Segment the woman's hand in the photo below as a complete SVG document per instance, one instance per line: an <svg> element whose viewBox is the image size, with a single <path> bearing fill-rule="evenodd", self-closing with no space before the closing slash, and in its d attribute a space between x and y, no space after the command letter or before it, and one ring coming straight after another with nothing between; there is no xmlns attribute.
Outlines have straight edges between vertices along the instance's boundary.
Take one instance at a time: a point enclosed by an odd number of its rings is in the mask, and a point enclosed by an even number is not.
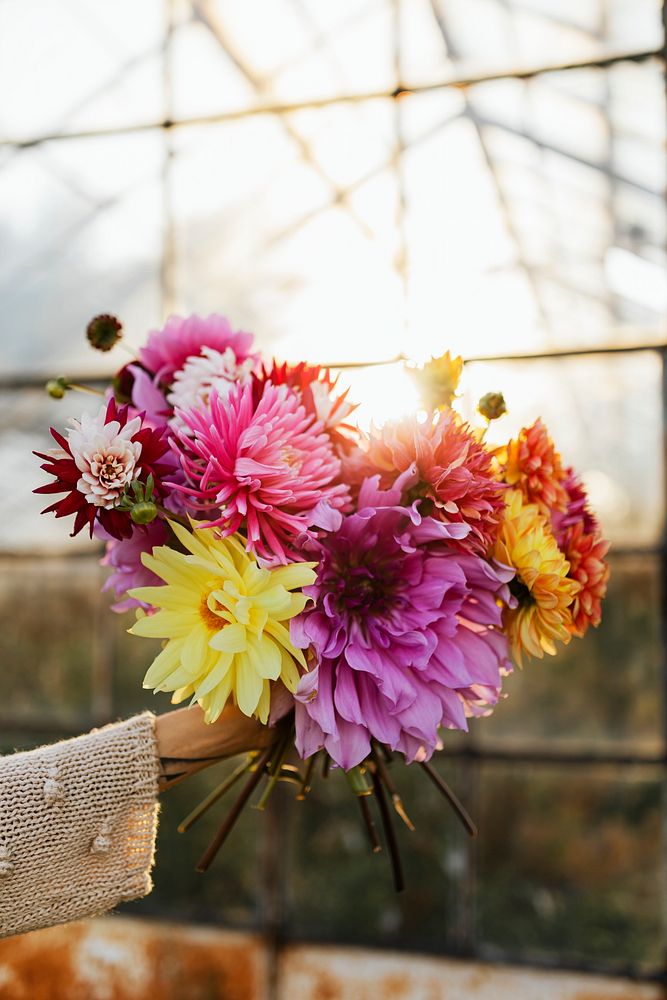
<svg viewBox="0 0 667 1000"><path fill-rule="evenodd" d="M224 758L268 746L274 737L274 732L261 724L255 719L243 715L235 706L229 705L215 723L208 725L204 722L204 712L196 706L170 711L158 716L156 722L156 733L159 755L161 760L160 791L168 789L194 773Z"/></svg>

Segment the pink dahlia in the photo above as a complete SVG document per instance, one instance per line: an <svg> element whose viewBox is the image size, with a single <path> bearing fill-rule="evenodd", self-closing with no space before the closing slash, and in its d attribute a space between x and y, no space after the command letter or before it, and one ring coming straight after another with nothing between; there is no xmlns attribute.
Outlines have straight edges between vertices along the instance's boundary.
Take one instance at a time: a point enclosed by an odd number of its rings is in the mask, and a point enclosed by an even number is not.
<svg viewBox="0 0 667 1000"><path fill-rule="evenodd" d="M332 378L330 370L305 363L291 365L285 362L279 364L274 360L269 367L264 365L253 375L254 397L257 402L261 396L264 384L269 381L276 385L285 384L296 390L307 412L313 414L329 432L343 430L351 432L355 429L345 422L357 406L347 399L349 389L341 392L338 388L338 378Z"/></svg>
<svg viewBox="0 0 667 1000"><path fill-rule="evenodd" d="M258 356L251 352L253 337L249 332L234 331L226 317L214 315L205 318L193 315L186 318L171 316L161 330L150 332L146 345L140 350L140 363L162 383L171 383L175 372L182 369L187 359L201 354L204 347L223 353L229 348L233 351L238 364L250 359L256 361Z"/></svg>
<svg viewBox="0 0 667 1000"><path fill-rule="evenodd" d="M112 604L112 610L120 613L138 607L148 610L151 606L127 596L127 591L137 587L162 585L163 581L142 564L142 553L151 553L154 546L162 545L167 542L170 532L164 521L157 519L146 526L135 526L131 537L120 540L107 537L106 554L101 561L102 566L111 567L111 572L103 587L103 591L113 591L117 603Z"/></svg>
<svg viewBox="0 0 667 1000"><path fill-rule="evenodd" d="M399 507L401 487L380 493L376 476L362 484L357 512L344 518L340 528L316 542L319 559L316 584L303 590L315 603L290 623L293 644L310 652L314 668L302 677L296 695L296 745L304 759L323 747L340 766L347 770L366 759L374 739L404 753L408 761L430 758L439 741L438 727L467 729L467 717L489 711L499 697L503 674L511 669L506 638L502 632L502 600L510 600L508 586L514 571L451 546L471 532L468 525L420 517L416 508Z"/></svg>
<svg viewBox="0 0 667 1000"><path fill-rule="evenodd" d="M368 470L380 473L382 486L389 487L398 475L410 470L410 475L405 481L407 491L404 499L422 498L421 514L433 516L446 523L468 525L470 530L464 542L465 549L483 554L489 551L495 540L504 505L503 496L506 487L497 481L492 472L492 456L474 436L469 427L451 410L443 410L425 422L419 422L415 416L409 416L371 432L367 444Z"/></svg>
<svg viewBox="0 0 667 1000"><path fill-rule="evenodd" d="M49 431L59 447L48 453L34 453L45 461L41 468L54 477L54 481L36 489L37 494L67 494L49 506L42 513L54 512L57 518L75 514L72 536L88 525L91 537L96 523L116 539L131 537L133 526L128 513L117 509L131 483L138 480L145 484L150 475L153 479L155 497L164 497L163 478L173 470L173 460L163 432L144 425L143 414L137 414L128 406L118 407L113 398L93 416L86 414L79 420L72 420L65 437L53 428Z"/></svg>
<svg viewBox="0 0 667 1000"><path fill-rule="evenodd" d="M331 528L339 521L339 509L348 501L347 487L340 483L340 462L320 421L306 411L295 391L286 385L276 386L267 382L258 400L254 402L252 385L236 386L223 401L214 391L208 410L182 411L184 429L175 428L174 446L179 454L188 485L182 488L194 510L209 513L211 525L219 526L224 537L240 530L247 532L249 550L267 561L285 563L302 559L297 539L315 527Z"/></svg>

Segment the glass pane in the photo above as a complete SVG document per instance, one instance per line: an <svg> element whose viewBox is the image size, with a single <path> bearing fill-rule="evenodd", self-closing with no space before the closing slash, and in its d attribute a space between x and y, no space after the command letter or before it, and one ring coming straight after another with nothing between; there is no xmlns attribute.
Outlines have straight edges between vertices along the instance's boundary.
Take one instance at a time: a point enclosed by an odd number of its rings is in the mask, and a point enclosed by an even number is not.
<svg viewBox="0 0 667 1000"><path fill-rule="evenodd" d="M405 351L415 357L437 352L443 339L463 355L524 352L596 345L660 342L667 298L664 245L667 228L664 201L664 87L660 64L625 64L608 69L551 74L530 81L504 80L472 87L457 96L458 110L449 91L411 96L399 103L406 137L403 171L407 205L406 228L409 269L409 341Z"/></svg>
<svg viewBox="0 0 667 1000"><path fill-rule="evenodd" d="M661 827L661 774L645 769L609 770L570 770L488 764L481 768L481 803L479 849L478 930L481 953L495 960L512 956L558 964L586 964L621 969L633 966L656 971L662 964L665 943L662 921L664 882L664 848Z"/></svg>
<svg viewBox="0 0 667 1000"><path fill-rule="evenodd" d="M97 636L102 624L99 591L101 576L98 566L86 559L52 559L16 560L0 559L0 661L3 665L3 704L0 713L7 725L32 724L51 730L61 728L77 733L89 725L93 708L103 711L105 706L99 703L100 692L96 683L101 674Z"/></svg>
<svg viewBox="0 0 667 1000"><path fill-rule="evenodd" d="M658 354L642 352L616 355L579 357L540 361L477 363L466 366L464 409L467 416L473 415L478 399L486 392L499 389L505 394L509 415L491 425L487 439L492 443L506 441L523 426L530 426L539 415L544 419L566 465L573 465L581 474L590 492L592 507L599 514L605 533L614 546L639 547L657 544L661 536L664 514L663 493L661 365Z"/></svg>
<svg viewBox="0 0 667 1000"><path fill-rule="evenodd" d="M507 699L501 702L492 716L474 725L475 740L509 749L527 744L555 749L588 750L595 752L660 754L664 745L663 718L660 563L657 558L618 557L612 560L609 591L600 628L589 631L583 640L573 640L568 647L560 647L556 658L547 657L542 661L530 661L523 671L516 671L504 684Z"/></svg>
<svg viewBox="0 0 667 1000"><path fill-rule="evenodd" d="M177 299L182 310L225 311L236 323L256 331L261 347L289 359L361 360L395 356L400 351L402 336L401 285L394 266L397 193L392 172L382 168L391 148L391 108L388 102L372 102L361 107L328 109L324 117L309 111L287 117L256 116L236 123L204 129L179 130L176 137L173 189L177 242ZM348 147L350 136L354 136L354 153Z"/></svg>
<svg viewBox="0 0 667 1000"><path fill-rule="evenodd" d="M326 781L316 777L310 799L293 805L289 813L291 824L286 835L289 857L287 880L290 937L408 948L421 951L464 950L469 944L471 928L470 897L468 891L470 842L446 803L417 764L408 768L398 761L390 770L416 831L410 833L396 815L392 814L405 870L406 892L395 894L387 850L372 855L359 808L341 773L332 771ZM467 767L439 760L433 763L465 802L469 802ZM368 801L381 835L381 827L374 798Z"/></svg>
<svg viewBox="0 0 667 1000"><path fill-rule="evenodd" d="M82 140L67 140L12 152L0 167L0 291L10 326L0 345L0 366L6 374L34 372L43 375L109 370L120 363L90 349L84 338L88 319L102 312L117 313L124 321L130 342L138 342L159 315L162 214L161 174L163 159L163 136L157 133Z"/></svg>
<svg viewBox="0 0 667 1000"><path fill-rule="evenodd" d="M174 92L175 112L179 116L214 112L231 108L257 107L355 93L390 91L395 87L392 35L392 4L384 0L341 0L333 5L311 0L295 3L290 0L248 0L240 4L232 0L212 0L203 4L180 3L173 46Z"/></svg>
<svg viewBox="0 0 667 1000"><path fill-rule="evenodd" d="M403 80L411 82L426 82L452 74L469 75L492 68L508 70L561 61L592 59L610 51L660 48L662 38L659 0L605 0L604 4L591 0L432 0L408 0L402 4Z"/></svg>
<svg viewBox="0 0 667 1000"><path fill-rule="evenodd" d="M6 95L0 107L0 137L16 139L88 128L102 128L156 120L161 116L162 90L161 42L164 25L162 0L114 0L113 5L101 0L87 0L83 5L75 0L61 0L56 5L45 0L5 0L0 6L0 92Z"/></svg>

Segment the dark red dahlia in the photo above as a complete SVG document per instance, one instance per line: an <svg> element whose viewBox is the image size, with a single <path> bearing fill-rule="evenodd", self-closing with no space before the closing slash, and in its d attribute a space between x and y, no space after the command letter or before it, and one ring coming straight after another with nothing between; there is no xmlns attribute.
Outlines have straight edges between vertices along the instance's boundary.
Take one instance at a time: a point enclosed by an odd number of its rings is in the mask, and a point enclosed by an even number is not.
<svg viewBox="0 0 667 1000"><path fill-rule="evenodd" d="M66 494L41 512L54 512L57 518L75 514L72 535L77 535L87 524L91 537L96 521L113 537L120 540L131 536L134 528L127 510L118 509L131 483L137 480L145 484L150 475L153 481L153 495L158 499L165 495L162 479L173 471L174 464L164 430L143 426L143 415L126 405L119 407L112 397L94 416L84 414L80 420L73 420L66 437L51 427L50 432L58 447L50 453L33 453L45 461L40 468L54 477L54 481L36 489L37 494Z"/></svg>

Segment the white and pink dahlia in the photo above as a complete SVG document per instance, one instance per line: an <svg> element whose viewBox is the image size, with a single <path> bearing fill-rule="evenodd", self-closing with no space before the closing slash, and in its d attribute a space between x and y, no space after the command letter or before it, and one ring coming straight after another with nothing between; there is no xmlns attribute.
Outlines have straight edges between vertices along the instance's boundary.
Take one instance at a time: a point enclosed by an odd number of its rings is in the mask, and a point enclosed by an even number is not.
<svg viewBox="0 0 667 1000"><path fill-rule="evenodd" d="M170 426L185 429L187 426L182 417L181 411L206 408L209 404L210 397L213 390L222 399L227 397L235 384L246 385L251 381L254 362L250 357L240 362L230 346L219 352L210 347L203 347L200 355L189 357L181 369L174 374L171 392L167 396L167 401L174 410L174 415L170 421Z"/></svg>
<svg viewBox="0 0 667 1000"><path fill-rule="evenodd" d="M340 482L341 465L321 422L307 412L293 388L266 382L258 399L253 399L253 385L234 387L224 400L213 391L206 411L195 409L181 413L188 432L176 430L174 445L180 456L187 483L183 489L192 508L199 512L210 512L210 524L219 527L224 537L240 530L247 533L248 547L256 556L271 563L297 561L302 558L303 536L315 527L330 528L339 522L338 512L349 500L347 487Z"/></svg>
<svg viewBox="0 0 667 1000"><path fill-rule="evenodd" d="M71 455L81 474L77 484L78 491L85 496L88 503L111 510L117 505L126 489L134 479L140 476L141 443L133 439L142 427L141 417L136 416L123 425L117 420L107 422L107 407L103 406L95 416L84 414L80 420L72 420L72 426L67 432Z"/></svg>

